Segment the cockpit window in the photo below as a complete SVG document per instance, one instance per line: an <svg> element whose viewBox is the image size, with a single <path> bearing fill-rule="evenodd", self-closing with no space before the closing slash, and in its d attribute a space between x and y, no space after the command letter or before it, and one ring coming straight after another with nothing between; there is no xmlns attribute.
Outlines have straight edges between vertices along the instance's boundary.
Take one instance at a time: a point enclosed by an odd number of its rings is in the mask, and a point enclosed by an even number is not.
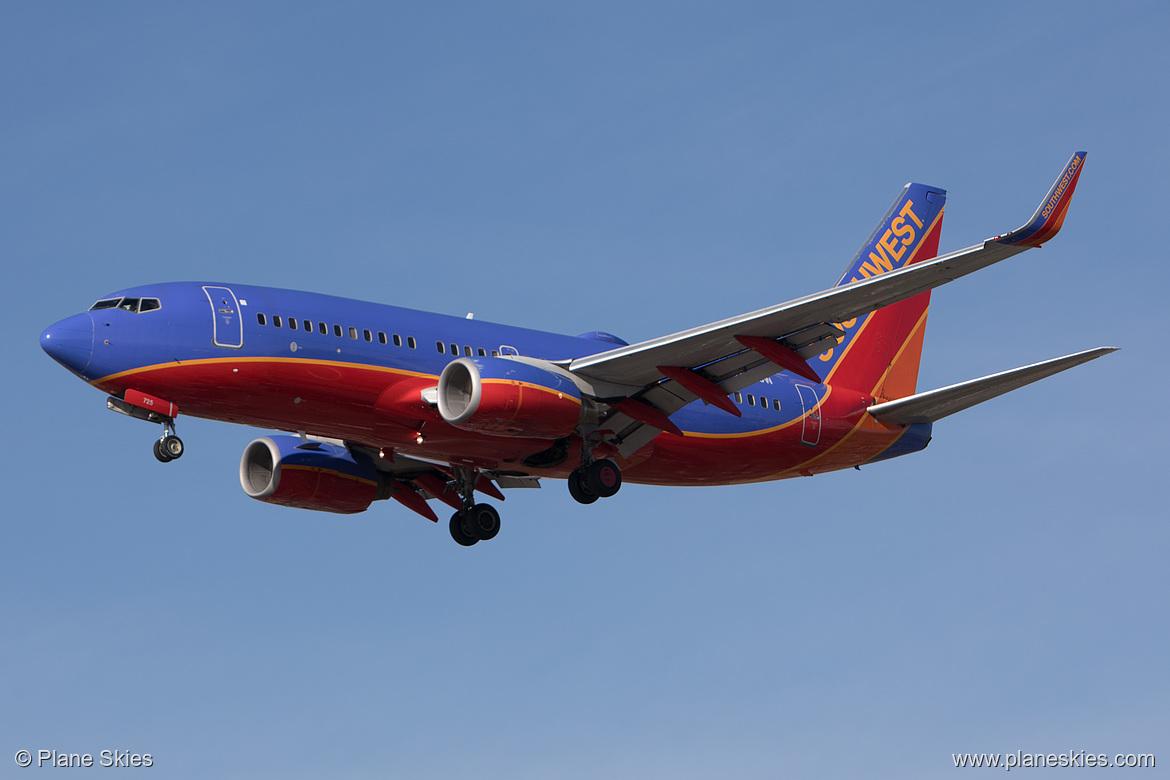
<svg viewBox="0 0 1170 780"><path fill-rule="evenodd" d="M128 298L116 298L100 300L91 306L89 311L117 308L134 313L138 313L161 309L160 299L152 298Z"/></svg>

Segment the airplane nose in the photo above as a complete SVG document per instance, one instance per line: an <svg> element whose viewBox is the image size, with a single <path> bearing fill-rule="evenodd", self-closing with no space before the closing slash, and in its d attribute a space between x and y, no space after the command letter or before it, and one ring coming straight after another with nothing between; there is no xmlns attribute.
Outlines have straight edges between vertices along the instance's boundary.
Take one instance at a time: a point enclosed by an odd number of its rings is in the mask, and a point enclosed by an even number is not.
<svg viewBox="0 0 1170 780"><path fill-rule="evenodd" d="M91 361L93 352L94 326L90 313L82 313L67 318L52 325L41 333L40 341L42 348L48 355L71 371L81 376Z"/></svg>

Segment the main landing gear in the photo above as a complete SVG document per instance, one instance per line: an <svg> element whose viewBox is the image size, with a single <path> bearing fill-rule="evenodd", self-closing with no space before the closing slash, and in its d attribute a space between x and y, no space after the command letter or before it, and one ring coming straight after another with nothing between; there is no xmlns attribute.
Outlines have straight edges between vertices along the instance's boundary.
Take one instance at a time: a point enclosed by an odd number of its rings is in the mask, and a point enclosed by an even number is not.
<svg viewBox="0 0 1170 780"><path fill-rule="evenodd" d="M180 458L184 452L184 446L182 440L174 433L174 419L169 419L163 423L164 432L162 437L155 441L153 448L155 457L161 462L165 463Z"/></svg>
<svg viewBox="0 0 1170 780"><path fill-rule="evenodd" d="M582 458L582 466L574 470L568 478L568 489L574 499L583 504L590 504L601 498L611 497L619 491L622 482L621 471L615 462L609 459L593 460L591 440L587 438L583 441Z"/></svg>
<svg viewBox="0 0 1170 780"><path fill-rule="evenodd" d="M451 518L449 528L453 539L462 546L471 546L480 541L487 541L495 537L500 529L500 516L493 506L485 503L480 503L455 513Z"/></svg>
<svg viewBox="0 0 1170 780"><path fill-rule="evenodd" d="M501 527L500 516L494 507L487 503L474 503L474 486L478 475L474 471L467 469L456 469L457 486L463 500L463 508L452 516L449 527L452 538L461 546L471 546L480 541L488 541L497 535Z"/></svg>

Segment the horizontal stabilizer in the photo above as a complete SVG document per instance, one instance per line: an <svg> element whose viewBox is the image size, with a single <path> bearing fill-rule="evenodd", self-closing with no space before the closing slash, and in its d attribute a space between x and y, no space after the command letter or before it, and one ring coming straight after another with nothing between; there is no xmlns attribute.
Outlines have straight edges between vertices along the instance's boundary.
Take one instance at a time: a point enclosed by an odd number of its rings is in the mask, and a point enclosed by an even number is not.
<svg viewBox="0 0 1170 780"><path fill-rule="evenodd" d="M874 417L884 422L905 425L919 423L930 423L1013 390L1115 351L1116 347L1100 347L1094 349L991 375L943 388L872 406L867 411Z"/></svg>

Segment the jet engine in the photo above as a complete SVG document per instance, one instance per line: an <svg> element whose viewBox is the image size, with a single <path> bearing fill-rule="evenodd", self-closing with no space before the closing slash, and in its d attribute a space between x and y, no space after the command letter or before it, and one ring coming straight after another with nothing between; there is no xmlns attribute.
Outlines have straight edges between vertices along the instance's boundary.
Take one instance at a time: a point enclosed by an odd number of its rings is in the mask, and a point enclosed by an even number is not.
<svg viewBox="0 0 1170 780"><path fill-rule="evenodd" d="M350 452L344 447L322 442L311 441L306 443L297 436L274 435L253 440L245 449L240 462L240 482L246 494L260 501L291 507L348 514L365 511L373 501L389 498L393 482L383 477L367 458Z"/></svg>
<svg viewBox="0 0 1170 780"><path fill-rule="evenodd" d="M502 358L464 358L449 363L441 373L438 385L438 407L443 420L460 429L497 436L555 439L571 434L582 418L584 408L579 390L570 378L523 362Z"/></svg>

